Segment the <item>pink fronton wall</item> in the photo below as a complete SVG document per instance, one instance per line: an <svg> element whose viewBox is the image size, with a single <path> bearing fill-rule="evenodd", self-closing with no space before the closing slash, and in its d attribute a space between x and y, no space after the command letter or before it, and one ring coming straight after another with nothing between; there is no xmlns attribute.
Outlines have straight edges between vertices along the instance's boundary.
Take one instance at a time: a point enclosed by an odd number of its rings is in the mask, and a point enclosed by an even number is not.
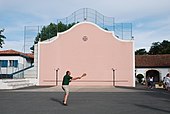
<svg viewBox="0 0 170 114"><path fill-rule="evenodd" d="M64 75L67 70L71 71L73 77L81 76L84 72L88 75L80 80L71 82L70 85L78 85L89 86L93 85L98 86L112 86L110 85L117 86L134 86L134 62L133 41L125 41L117 39L112 33L107 31L103 30L93 23L87 22L76 24L76 25L69 30L63 33L61 33L50 41L39 42L38 46L39 50L38 55L39 56L38 69L39 85L61 85L62 80ZM112 69L115 69L114 73ZM57 71L55 70L60 69Z"/></svg>

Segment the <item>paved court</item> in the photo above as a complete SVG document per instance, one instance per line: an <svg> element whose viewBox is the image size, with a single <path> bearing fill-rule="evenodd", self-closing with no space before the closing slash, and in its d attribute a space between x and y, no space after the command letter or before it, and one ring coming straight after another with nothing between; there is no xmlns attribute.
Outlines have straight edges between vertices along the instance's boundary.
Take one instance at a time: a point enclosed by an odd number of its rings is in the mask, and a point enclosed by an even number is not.
<svg viewBox="0 0 170 114"><path fill-rule="evenodd" d="M71 87L71 91L69 98L68 106L62 106L63 93L59 87L47 87L43 88L37 87L33 87L31 88L16 90L4 91L0 90L0 114L170 114L170 93L162 90L154 90L140 89L126 88L102 87L104 88L98 87L81 88Z"/></svg>

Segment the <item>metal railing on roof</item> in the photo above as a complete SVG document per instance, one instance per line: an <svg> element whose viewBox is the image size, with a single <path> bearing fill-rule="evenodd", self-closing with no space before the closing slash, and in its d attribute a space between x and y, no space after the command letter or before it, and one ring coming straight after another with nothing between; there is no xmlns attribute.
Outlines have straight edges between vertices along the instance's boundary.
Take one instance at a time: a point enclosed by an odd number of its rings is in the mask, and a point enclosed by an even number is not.
<svg viewBox="0 0 170 114"><path fill-rule="evenodd" d="M112 31L118 38L126 40L130 40L133 39L132 34L132 23L115 23L115 18L113 17L109 17L105 16L102 14L93 9L87 8L83 8L81 9L80 9L72 13L70 16L60 19L57 20L57 25L60 22L66 25L68 25L74 23L84 22L85 21L94 23L104 29L110 31Z"/></svg>
<svg viewBox="0 0 170 114"><path fill-rule="evenodd" d="M106 30L111 31L117 36L117 38L125 40L131 40L133 39L132 32L132 23L116 23L114 17L110 17L104 16L104 15L100 13L95 10L88 8L82 8L72 13L72 14L67 17L61 19L57 19L57 24L61 22L66 25L72 24L75 23L83 22L85 21L94 23L102 28ZM30 52L30 47L32 47L34 43L36 36L37 38L38 33L40 33L43 27L44 26L25 26L24 29L24 44L23 49L24 53L29 52ZM56 30L60 31L59 28ZM49 33L50 35L50 30ZM51 38L50 36L49 39Z"/></svg>

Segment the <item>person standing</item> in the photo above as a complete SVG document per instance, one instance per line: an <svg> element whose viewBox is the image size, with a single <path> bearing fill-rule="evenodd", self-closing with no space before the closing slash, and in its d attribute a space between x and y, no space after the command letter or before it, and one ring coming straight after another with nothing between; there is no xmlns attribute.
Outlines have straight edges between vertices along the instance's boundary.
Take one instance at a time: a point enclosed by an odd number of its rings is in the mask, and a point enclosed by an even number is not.
<svg viewBox="0 0 170 114"><path fill-rule="evenodd" d="M73 80L81 79L82 77L86 76L86 74L85 72L82 76L78 77L71 77L71 72L69 71L68 70L63 78L62 85L62 89L63 89L65 93L63 103L63 105L67 106L67 101L69 94L69 83Z"/></svg>
<svg viewBox="0 0 170 114"><path fill-rule="evenodd" d="M154 85L154 78L152 76L150 79L151 85L151 89L153 89Z"/></svg>
<svg viewBox="0 0 170 114"><path fill-rule="evenodd" d="M168 73L164 79L164 82L163 82L165 85L165 89L168 89L166 90L170 91L170 74Z"/></svg>
<svg viewBox="0 0 170 114"><path fill-rule="evenodd" d="M148 88L153 89L154 84L153 79L153 77L151 75L148 80Z"/></svg>

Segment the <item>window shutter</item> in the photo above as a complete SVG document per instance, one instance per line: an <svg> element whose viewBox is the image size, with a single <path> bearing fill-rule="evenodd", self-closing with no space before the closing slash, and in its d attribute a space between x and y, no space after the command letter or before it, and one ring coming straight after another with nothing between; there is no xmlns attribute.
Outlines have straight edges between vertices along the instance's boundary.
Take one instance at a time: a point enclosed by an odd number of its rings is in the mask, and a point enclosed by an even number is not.
<svg viewBox="0 0 170 114"><path fill-rule="evenodd" d="M18 60L14 60L14 67L18 67Z"/></svg>
<svg viewBox="0 0 170 114"><path fill-rule="evenodd" d="M1 60L1 65L0 63L1 67L7 67L8 65L8 60Z"/></svg>

